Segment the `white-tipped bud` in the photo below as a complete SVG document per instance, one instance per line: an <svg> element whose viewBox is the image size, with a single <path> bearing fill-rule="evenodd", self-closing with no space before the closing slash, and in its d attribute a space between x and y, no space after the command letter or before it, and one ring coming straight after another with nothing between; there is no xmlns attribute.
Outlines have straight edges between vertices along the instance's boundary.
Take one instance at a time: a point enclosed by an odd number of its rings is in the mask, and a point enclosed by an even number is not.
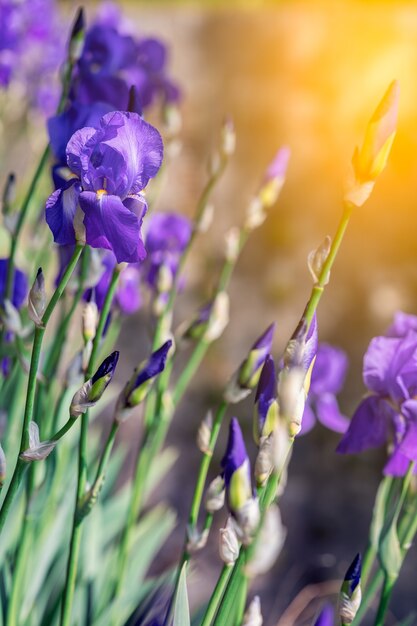
<svg viewBox="0 0 417 626"><path fill-rule="evenodd" d="M208 202L204 207L198 220L195 226L197 232L203 234L207 232L211 226L213 221L214 213L214 205Z"/></svg>
<svg viewBox="0 0 417 626"><path fill-rule="evenodd" d="M97 305L93 300L84 304L82 315L82 329L83 337L85 344L92 341L96 335L96 331L98 323L99 314Z"/></svg>
<svg viewBox="0 0 417 626"><path fill-rule="evenodd" d="M173 282L173 277L171 269L166 264L161 264L161 265L158 271L157 282L156 286L159 293L167 293L171 289Z"/></svg>
<svg viewBox="0 0 417 626"><path fill-rule="evenodd" d="M6 473L7 467L6 458L5 454L1 445L0 446L0 487L2 487L6 479Z"/></svg>
<svg viewBox="0 0 417 626"><path fill-rule="evenodd" d="M251 543L260 523L260 511L258 498L254 497L248 499L245 503L239 510L235 512L235 520L234 518L236 532L240 540L244 545L248 545Z"/></svg>
<svg viewBox="0 0 417 626"><path fill-rule="evenodd" d="M229 295L223 291L218 293L214 301L207 328L204 334L204 337L207 342L212 342L218 339L224 331L229 321Z"/></svg>
<svg viewBox="0 0 417 626"><path fill-rule="evenodd" d="M362 598L361 587L360 583L355 589L352 595L350 596L346 593L342 591L340 595L340 608L339 612L341 621L344 624L351 624L354 620L361 603Z"/></svg>
<svg viewBox="0 0 417 626"><path fill-rule="evenodd" d="M20 454L20 458L24 461L29 462L46 459L55 447L57 443L56 441L46 441L42 442L40 441L39 428L35 422L31 421L29 424L29 448Z"/></svg>
<svg viewBox="0 0 417 626"><path fill-rule="evenodd" d="M240 249L240 236L241 232L238 227L233 227L226 233L225 240L225 256L226 260L232 263L235 263L238 257Z"/></svg>
<svg viewBox="0 0 417 626"><path fill-rule="evenodd" d="M1 311L1 319L6 329L14 334L21 336L23 336L24 332L20 315L19 311L15 308L11 301L6 299L3 304L3 307Z"/></svg>
<svg viewBox="0 0 417 626"><path fill-rule="evenodd" d="M251 201L248 207L244 224L244 228L248 231L252 231L262 225L265 220L267 216L264 206L262 202L259 197L254 197Z"/></svg>
<svg viewBox="0 0 417 626"><path fill-rule="evenodd" d="M186 548L189 553L192 554L202 549L206 546L209 534L209 529L204 529L202 533L199 532L196 527L191 528L188 525L187 530L187 544Z"/></svg>
<svg viewBox="0 0 417 626"><path fill-rule="evenodd" d="M197 444L200 451L206 454L208 453L211 455L212 453L210 449L210 441L212 429L213 420L211 411L209 411L204 418L201 423L198 430L197 435Z"/></svg>
<svg viewBox="0 0 417 626"><path fill-rule="evenodd" d="M234 564L238 557L240 548L238 538L235 530L235 526L231 517L229 517L225 528L220 529L219 542L219 553L222 560L226 565L230 565Z"/></svg>
<svg viewBox="0 0 417 626"><path fill-rule="evenodd" d="M331 244L331 238L328 236L326 236L322 243L314 250L309 253L307 260L309 270L315 284L318 283L321 272L322 272L323 266L328 256L330 250ZM327 277L325 284L329 283L330 273Z"/></svg>
<svg viewBox="0 0 417 626"><path fill-rule="evenodd" d="M245 568L246 573L251 577L254 578L269 571L277 560L282 550L285 540L287 531L283 525L279 509L277 505L274 504L267 509L253 555Z"/></svg>
<svg viewBox="0 0 417 626"><path fill-rule="evenodd" d="M261 605L259 596L255 596L249 606L244 615L243 619L242 626L262 626L263 622L263 618L261 612Z"/></svg>
<svg viewBox="0 0 417 626"><path fill-rule="evenodd" d="M224 506L225 500L225 485L224 480L221 476L217 476L210 484L206 492L204 502L206 511L211 514L213 514Z"/></svg>
<svg viewBox="0 0 417 626"><path fill-rule="evenodd" d="M277 473L281 473L288 462L291 446L291 438L289 432L288 424L284 420L280 419L277 424L272 434L271 449L271 460Z"/></svg>
<svg viewBox="0 0 417 626"><path fill-rule="evenodd" d="M301 430L302 417L304 412L306 397L304 388L305 374L301 367L294 367L290 368L284 368L279 375L278 384L278 399L280 416L286 420L288 424L289 432L290 436L296 436Z"/></svg>
<svg viewBox="0 0 417 626"><path fill-rule="evenodd" d="M272 433L267 437L261 438L258 453L255 464L254 473L258 486L263 486L268 479L273 469L272 450Z"/></svg>
<svg viewBox="0 0 417 626"><path fill-rule="evenodd" d="M80 416L86 412L90 407L94 406L95 402L91 402L88 400L92 387L92 380L90 379L82 385L80 389L75 393L71 402L70 408L69 412L72 417L76 418Z"/></svg>
<svg viewBox="0 0 417 626"><path fill-rule="evenodd" d="M210 177L216 176L219 170L220 170L221 160L220 156L218 152L215 152L210 155L208 162L208 172Z"/></svg>
<svg viewBox="0 0 417 626"><path fill-rule="evenodd" d="M233 121L231 118L227 118L223 124L221 131L221 151L223 155L227 157L231 156L235 152L236 144L236 135Z"/></svg>
<svg viewBox="0 0 417 626"><path fill-rule="evenodd" d="M178 106L174 104L166 104L163 109L163 120L165 128L167 134L172 137L176 135L181 131L182 125L182 119L181 112Z"/></svg>
<svg viewBox="0 0 417 626"><path fill-rule="evenodd" d="M44 276L41 268L39 267L35 280L29 293L28 304L28 312L30 319L34 322L36 326L41 327L43 326L42 317L46 308L46 297Z"/></svg>

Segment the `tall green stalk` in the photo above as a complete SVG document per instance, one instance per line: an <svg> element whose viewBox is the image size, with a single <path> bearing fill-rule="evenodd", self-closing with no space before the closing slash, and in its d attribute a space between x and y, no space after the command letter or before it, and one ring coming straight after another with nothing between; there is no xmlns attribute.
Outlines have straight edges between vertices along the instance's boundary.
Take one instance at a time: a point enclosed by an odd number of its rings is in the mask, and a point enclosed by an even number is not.
<svg viewBox="0 0 417 626"><path fill-rule="evenodd" d="M79 514L79 508L86 489L87 479L87 441L89 417L88 411L81 416L81 429L78 453L78 474L76 496L71 535L70 548L67 566L66 580L61 608L60 626L69 626L71 618L79 556L83 518ZM120 269L116 266L112 276L100 316L87 369L85 375L85 380L90 379L93 375L103 332L117 286Z"/></svg>
<svg viewBox="0 0 417 626"><path fill-rule="evenodd" d="M83 249L83 245L76 245L74 252L68 265L48 305L42 318L42 326L36 327L34 337L28 382L26 400L19 452L19 454L13 475L6 495L0 511L0 533L3 528L4 524L13 501L19 488L27 463L21 460L20 454L28 448L29 444L29 424L32 420L35 402L35 397L37 385L37 376L43 338L49 320L77 264L79 258Z"/></svg>

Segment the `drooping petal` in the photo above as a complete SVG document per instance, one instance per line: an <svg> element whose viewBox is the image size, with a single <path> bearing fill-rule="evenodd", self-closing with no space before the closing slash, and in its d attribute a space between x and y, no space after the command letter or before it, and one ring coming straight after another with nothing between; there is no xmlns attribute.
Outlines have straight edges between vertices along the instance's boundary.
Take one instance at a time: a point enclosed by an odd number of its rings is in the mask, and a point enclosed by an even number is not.
<svg viewBox="0 0 417 626"><path fill-rule="evenodd" d="M48 199L46 203L46 221L53 234L55 242L61 245L70 245L75 243L74 219L81 191L80 181L74 178L64 184L62 188L55 191Z"/></svg>
<svg viewBox="0 0 417 626"><path fill-rule="evenodd" d="M329 392L336 394L340 391L344 383L348 362L346 354L344 351L328 344L319 344L311 379L310 393L318 395Z"/></svg>
<svg viewBox="0 0 417 626"><path fill-rule="evenodd" d="M339 443L337 447L337 452L344 454L354 454L370 448L375 448L381 446L386 442L388 435L390 422L391 422L396 411L384 400L374 395L366 398L362 401L353 416L348 429Z"/></svg>
<svg viewBox="0 0 417 626"><path fill-rule="evenodd" d="M406 474L410 464L410 459L406 455L402 453L398 445L384 467L383 471L384 475L395 476L400 477Z"/></svg>
<svg viewBox="0 0 417 626"><path fill-rule="evenodd" d="M82 178L83 169L82 160L85 160L85 146L90 138L94 136L96 132L96 129L92 127L86 127L78 130L73 134L68 143L66 148L67 162L69 168L73 172L80 178ZM91 150L88 150L88 154L92 151Z"/></svg>
<svg viewBox="0 0 417 626"><path fill-rule="evenodd" d="M139 221L135 214L125 207L119 197L106 194L98 194L86 191L81 193L79 199L80 205L85 215L84 220L86 231L86 240L92 247L109 249L113 251L118 262L135 262L142 261L145 256L144 248L140 236Z"/></svg>
<svg viewBox="0 0 417 626"><path fill-rule="evenodd" d="M399 339L389 338L380 336L374 338L370 343L364 357L363 370L363 380L368 389L382 395L386 394L390 380L389 376L391 363L398 348L399 343Z"/></svg>
<svg viewBox="0 0 417 626"><path fill-rule="evenodd" d="M405 313L401 311L395 312L393 323L390 325L385 334L388 337L392 337L401 338L405 336L411 330L417 333L417 316L415 315Z"/></svg>
<svg viewBox="0 0 417 626"><path fill-rule="evenodd" d="M322 424L331 430L341 433L345 433L351 421L340 412L338 403L336 397L330 393L320 395L316 401L316 413L319 420Z"/></svg>

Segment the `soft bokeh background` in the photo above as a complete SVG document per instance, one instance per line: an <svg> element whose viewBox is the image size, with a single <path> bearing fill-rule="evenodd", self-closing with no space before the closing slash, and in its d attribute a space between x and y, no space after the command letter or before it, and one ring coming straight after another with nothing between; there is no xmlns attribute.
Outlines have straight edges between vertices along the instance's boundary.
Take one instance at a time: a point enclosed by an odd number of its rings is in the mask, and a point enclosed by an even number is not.
<svg viewBox="0 0 417 626"><path fill-rule="evenodd" d="M254 340L272 319L278 322L275 352L278 356L300 316L312 285L306 266L306 254L334 231L340 214L343 183L355 145L360 142L368 119L392 78L399 78L402 92L398 133L388 167L369 202L353 215L347 236L319 309L320 338L346 349L352 362L341 404L347 415L351 415L362 393L361 359L371 337L384 331L397 308L417 314L417 213L415 205L417 129L417 6L412 2L217 2L122 2L128 16L141 32L164 38L170 45L172 73L184 89L182 151L170 166L157 208L191 214L206 177L206 164L225 114L233 115L238 137L236 154L213 197L217 215L209 236L197 246L187 270L190 290L181 297L178 316L191 313L209 293L220 264L225 229L239 222L266 166L282 143L290 145L292 153L287 183L267 222L255 233L245 250L231 286L231 323L222 340L210 351L193 388L178 411L169 439L182 453L163 493L178 510L180 528L161 556L160 569L178 556L199 456L193 442L197 426L207 408L215 404L222 386ZM379 452L352 459L334 455L338 437L318 426L312 433L297 441L281 509L288 536L281 558L271 574L256 582L255 588L261 592L266 626L308 623L318 604L312 601L301 616L277 622L284 610L305 585L318 584L312 594L332 594L355 552L364 548L374 495L383 461ZM196 563L190 589L194 607L206 599L220 568L214 540ZM398 620L417 607L413 574L417 561L415 551L408 560L392 605ZM147 350L132 343L132 335L144 336L144 314L128 320L120 343L128 370ZM236 408L250 438L252 400ZM22 153L12 149L9 157L17 162ZM23 156L30 168L31 151ZM137 434L133 423L129 437ZM70 12L73 3L62 3ZM86 3L93 14L95 3ZM220 459L222 444L213 462Z"/></svg>

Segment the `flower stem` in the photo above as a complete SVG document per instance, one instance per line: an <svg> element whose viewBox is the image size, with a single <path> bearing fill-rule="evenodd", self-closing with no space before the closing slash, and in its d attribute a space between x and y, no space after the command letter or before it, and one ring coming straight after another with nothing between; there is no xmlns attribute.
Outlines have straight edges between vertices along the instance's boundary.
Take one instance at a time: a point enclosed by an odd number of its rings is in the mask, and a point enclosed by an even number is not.
<svg viewBox="0 0 417 626"><path fill-rule="evenodd" d="M225 564L223 567L208 605L200 626L210 626L215 617L223 597L234 566Z"/></svg>
<svg viewBox="0 0 417 626"><path fill-rule="evenodd" d="M25 408L19 452L19 457L22 452L28 448L29 444L29 423L32 421L37 383L37 375L43 339L46 327L54 309L60 298L74 270L83 249L83 245L77 245L70 261L48 305L42 318L42 326L36 327L35 332L29 374ZM3 528L6 518L18 489L27 464L18 458L14 472L0 512L0 533Z"/></svg>
<svg viewBox="0 0 417 626"><path fill-rule="evenodd" d="M324 288L328 281L331 269L335 260L344 236L352 212L353 206L345 203L344 210L331 245L329 253L324 263L317 283L313 286L312 291L303 316L308 326L310 324L322 295Z"/></svg>
<svg viewBox="0 0 417 626"><path fill-rule="evenodd" d="M374 626L384 626L384 622L385 614L387 610L393 589L396 581L396 577L393 578L387 575L384 580L380 601L378 608L377 615L375 621Z"/></svg>
<svg viewBox="0 0 417 626"><path fill-rule="evenodd" d="M209 346L209 343L201 339L196 345L188 361L176 383L173 395L173 400L174 406L177 406L181 400L190 382L202 361L206 353Z"/></svg>
<svg viewBox="0 0 417 626"><path fill-rule="evenodd" d="M60 626L70 626L72 608L78 564L81 539L82 522L83 518L78 515L80 503L84 495L87 482L87 439L89 418L88 411L81 416L81 430L79 443L78 462L78 475L76 497L73 519L69 556L67 566L67 570L66 579L61 608ZM117 265L113 273L100 316L94 340L91 354L85 376L86 381L93 375L101 339L105 325L111 306L116 289L119 275L119 270Z"/></svg>

